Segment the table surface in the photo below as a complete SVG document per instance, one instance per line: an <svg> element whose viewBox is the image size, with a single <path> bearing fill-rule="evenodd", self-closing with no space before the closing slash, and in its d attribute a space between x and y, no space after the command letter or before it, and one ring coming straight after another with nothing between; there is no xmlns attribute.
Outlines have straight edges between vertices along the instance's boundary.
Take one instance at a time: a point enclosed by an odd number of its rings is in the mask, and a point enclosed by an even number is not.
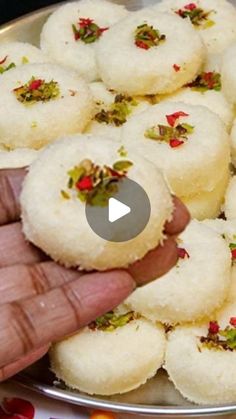
<svg viewBox="0 0 236 419"><path fill-rule="evenodd" d="M0 403L6 398L14 399L17 398L31 402L35 409L35 414L34 419L88 419L89 417L85 410L82 409L77 406L75 406L51 399L41 396L35 393L28 390L24 389L17 385L10 382L7 382L0 385ZM18 419L18 416L9 416L9 419ZM0 411L0 419L3 417Z"/></svg>

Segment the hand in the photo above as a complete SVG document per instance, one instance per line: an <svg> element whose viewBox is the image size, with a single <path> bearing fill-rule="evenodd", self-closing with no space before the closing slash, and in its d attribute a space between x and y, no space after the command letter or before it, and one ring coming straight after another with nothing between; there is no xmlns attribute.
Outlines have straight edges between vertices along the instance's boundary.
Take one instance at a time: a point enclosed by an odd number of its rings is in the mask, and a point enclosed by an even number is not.
<svg viewBox="0 0 236 419"><path fill-rule="evenodd" d="M23 169L0 171L0 293L1 297L0 314L0 382L34 362L48 352L49 344L70 334L89 323L99 316L119 305L134 289L136 283L142 284L166 273L176 262L178 257L174 237L184 229L189 220L189 213L182 203L178 199L174 198L175 207L173 220L167 224L165 229L167 237L165 243L147 254L142 261L135 263L126 270L117 270L100 273L85 273L66 269L49 260L43 253L25 240L21 230L19 197L23 180L27 172Z"/></svg>

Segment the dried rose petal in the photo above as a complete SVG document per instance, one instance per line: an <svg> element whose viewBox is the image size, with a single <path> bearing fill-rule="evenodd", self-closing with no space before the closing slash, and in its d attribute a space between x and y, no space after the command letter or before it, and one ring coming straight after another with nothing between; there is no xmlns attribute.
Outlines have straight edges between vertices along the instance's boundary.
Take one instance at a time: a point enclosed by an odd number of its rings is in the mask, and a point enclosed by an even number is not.
<svg viewBox="0 0 236 419"><path fill-rule="evenodd" d="M170 115L166 115L166 117L168 124L172 127L174 127L177 120L181 117L186 117L190 115L182 111L178 111L180 112L176 112Z"/></svg>
<svg viewBox="0 0 236 419"><path fill-rule="evenodd" d="M92 178L89 176L84 176L81 180L76 183L76 188L81 191L87 190L91 190L93 189L93 185Z"/></svg>
<svg viewBox="0 0 236 419"><path fill-rule="evenodd" d="M140 40L136 40L135 43L136 46L143 49L148 50L149 48L149 46L144 42Z"/></svg>
<svg viewBox="0 0 236 419"><path fill-rule="evenodd" d="M179 65L175 64L174 63L173 67L176 72L179 72L181 68Z"/></svg>
<svg viewBox="0 0 236 419"><path fill-rule="evenodd" d="M89 18L80 18L79 20L79 24L81 28L86 27L90 25L94 22L94 20Z"/></svg>
<svg viewBox="0 0 236 419"><path fill-rule="evenodd" d="M231 317L230 320L230 324L235 327L236 327L236 317Z"/></svg>
<svg viewBox="0 0 236 419"><path fill-rule="evenodd" d="M186 250L187 249L181 248L177 248L178 257L182 259L183 259L187 258L185 257L190 258L190 256Z"/></svg>
<svg viewBox="0 0 236 419"><path fill-rule="evenodd" d="M6 61L8 57L9 56L5 56L1 61L0 59L0 65L4 64Z"/></svg>
<svg viewBox="0 0 236 419"><path fill-rule="evenodd" d="M232 249L231 251L232 259L236 259L236 249Z"/></svg>
<svg viewBox="0 0 236 419"><path fill-rule="evenodd" d="M21 419L22 417L28 419L34 419L35 414L35 410L34 407L31 402L28 401L23 399L17 398L5 398L3 401L3 407L8 413L13 414L14 414L13 418Z"/></svg>
<svg viewBox="0 0 236 419"><path fill-rule="evenodd" d="M209 327L208 330L210 334L217 334L219 332L220 328L219 324L217 323L219 322L214 321L213 323L213 321L209 323Z"/></svg>
<svg viewBox="0 0 236 419"><path fill-rule="evenodd" d="M197 8L197 5L194 3L189 3L191 4L186 4L188 5L184 6L184 9L191 11L192 11Z"/></svg>
<svg viewBox="0 0 236 419"><path fill-rule="evenodd" d="M169 142L170 147L172 148L176 148L184 144L184 141L183 140L175 139L171 139Z"/></svg>
<svg viewBox="0 0 236 419"><path fill-rule="evenodd" d="M34 80L30 83L29 88L30 91L39 89L39 87L43 84L43 80L39 79L38 80Z"/></svg>

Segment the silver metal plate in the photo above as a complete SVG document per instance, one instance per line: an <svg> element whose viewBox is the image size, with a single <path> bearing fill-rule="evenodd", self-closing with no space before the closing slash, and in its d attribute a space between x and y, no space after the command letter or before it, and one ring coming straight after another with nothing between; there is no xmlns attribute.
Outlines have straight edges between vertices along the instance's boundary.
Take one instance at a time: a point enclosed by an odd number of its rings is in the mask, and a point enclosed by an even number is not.
<svg viewBox="0 0 236 419"><path fill-rule="evenodd" d="M127 394L105 399L92 397L67 389L61 384L56 382L55 376L50 371L47 356L33 366L29 368L12 380L27 388L33 390L46 396L73 404L93 409L109 410L122 414L122 418L133 418L138 417L142 418L153 417L168 417L175 418L183 416L188 417L228 415L232 414L236 414L236 405L206 406L202 407L189 404L177 391L168 379L164 371L159 372L157 376L139 389ZM28 42L39 45L39 36L42 26L49 15L56 9L59 5L46 8L35 12L13 21L5 25L0 28L0 41L21 41ZM142 7L155 3L155 0L116 0L115 3L124 4L131 10L136 10ZM236 3L236 0L231 1Z"/></svg>

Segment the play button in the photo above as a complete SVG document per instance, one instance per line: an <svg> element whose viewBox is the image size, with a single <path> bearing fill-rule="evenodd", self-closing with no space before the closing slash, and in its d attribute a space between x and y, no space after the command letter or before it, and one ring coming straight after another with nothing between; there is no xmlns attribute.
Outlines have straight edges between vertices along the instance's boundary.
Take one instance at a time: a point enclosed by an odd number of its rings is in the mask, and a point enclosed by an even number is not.
<svg viewBox="0 0 236 419"><path fill-rule="evenodd" d="M107 206L97 206L86 204L86 218L92 230L98 235L107 241L116 242L122 242L130 240L135 237L143 231L149 221L151 210L149 199L144 189L139 184L127 178L119 180L118 191L113 193L109 198Z"/></svg>
<svg viewBox="0 0 236 419"><path fill-rule="evenodd" d="M118 200L114 198L110 198L109 201L108 214L109 214L108 218L111 223L112 223L118 220L131 212L131 208Z"/></svg>

